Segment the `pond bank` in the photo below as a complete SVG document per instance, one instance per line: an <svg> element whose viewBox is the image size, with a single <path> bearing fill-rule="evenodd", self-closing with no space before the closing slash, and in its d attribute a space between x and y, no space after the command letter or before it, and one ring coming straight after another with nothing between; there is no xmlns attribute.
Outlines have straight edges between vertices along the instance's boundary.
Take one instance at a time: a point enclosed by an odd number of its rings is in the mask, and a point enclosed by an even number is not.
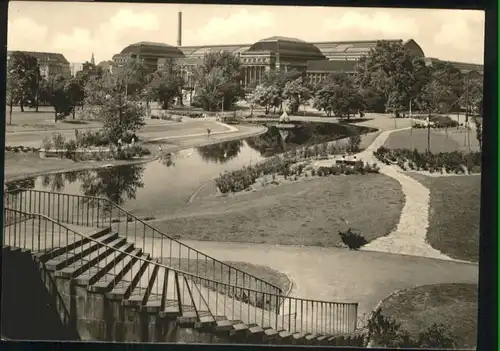
<svg viewBox="0 0 500 351"><path fill-rule="evenodd" d="M151 156L145 159L129 161L118 160L98 161L90 161L76 162L66 159L43 159L36 155L19 154L12 152L5 152L4 182L10 182L50 174L61 173L71 171L87 170L113 166L133 165L142 164L156 160L160 156L155 144L141 144L153 151ZM231 130L226 133L221 133L207 137L197 137L177 138L173 141L163 144L162 148L164 152L175 152L184 149L204 146L221 142L245 138L259 135L266 132L267 128L263 127L247 126L238 126L238 131Z"/></svg>

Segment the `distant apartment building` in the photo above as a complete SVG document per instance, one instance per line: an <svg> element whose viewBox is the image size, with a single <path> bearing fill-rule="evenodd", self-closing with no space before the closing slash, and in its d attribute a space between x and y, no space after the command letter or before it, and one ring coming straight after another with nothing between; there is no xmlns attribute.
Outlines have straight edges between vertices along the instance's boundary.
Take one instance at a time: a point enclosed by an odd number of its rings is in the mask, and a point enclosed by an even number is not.
<svg viewBox="0 0 500 351"><path fill-rule="evenodd" d="M67 78L71 77L72 73L70 64L63 54L57 53L38 52L30 51L16 51L28 54L37 58L40 68L40 72L42 77L46 78L60 74ZM15 51L7 51L7 59L9 61L11 54Z"/></svg>
<svg viewBox="0 0 500 351"><path fill-rule="evenodd" d="M71 76L76 76L76 73L83 70L83 63L79 63L73 62L74 63L70 63Z"/></svg>

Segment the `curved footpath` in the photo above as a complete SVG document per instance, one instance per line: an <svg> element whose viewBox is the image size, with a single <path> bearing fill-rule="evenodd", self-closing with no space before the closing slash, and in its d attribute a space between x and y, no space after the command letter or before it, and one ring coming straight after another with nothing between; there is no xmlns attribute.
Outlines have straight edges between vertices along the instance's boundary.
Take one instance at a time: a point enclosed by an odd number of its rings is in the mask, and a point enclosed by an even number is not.
<svg viewBox="0 0 500 351"><path fill-rule="evenodd" d="M383 132L362 152L356 155L357 158L366 162L379 164L380 172L396 180L401 184L402 190L405 195L405 203L400 216L399 222L396 229L388 235L376 239L364 246L360 250L375 251L405 255L426 257L444 260L450 260L460 262L467 262L454 259L433 248L426 242L427 229L429 225L429 212L430 190L416 180L404 174L392 166L382 164L374 157L373 152L383 145L391 133L398 131L409 129L410 128L402 128ZM334 161L329 160L315 162L316 166L332 165Z"/></svg>

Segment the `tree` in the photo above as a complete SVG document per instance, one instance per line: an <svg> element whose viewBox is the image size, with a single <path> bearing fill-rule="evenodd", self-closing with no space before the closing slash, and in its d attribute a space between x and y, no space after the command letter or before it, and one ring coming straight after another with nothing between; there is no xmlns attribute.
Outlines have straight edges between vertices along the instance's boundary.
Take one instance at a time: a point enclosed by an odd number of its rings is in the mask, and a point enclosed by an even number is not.
<svg viewBox="0 0 500 351"><path fill-rule="evenodd" d="M73 119L75 119L76 106L82 105L85 97L85 92L84 87L81 80L75 77L70 79L65 82L64 91L71 107L72 107Z"/></svg>
<svg viewBox="0 0 500 351"><path fill-rule="evenodd" d="M414 88L419 86L417 71L425 66L421 59L412 55L410 51L398 42L379 41L367 56L363 56L359 61L356 67L356 83L361 90L370 87L385 101L385 109L392 112L398 117L402 111L406 110L411 99L419 93Z"/></svg>
<svg viewBox="0 0 500 351"><path fill-rule="evenodd" d="M483 82L481 76L474 76L470 74L464 77L463 82L463 91L462 95L459 99L461 106L465 107L466 113L466 122L468 122L468 117L471 112L475 110L479 110L478 112L482 113L483 89Z"/></svg>
<svg viewBox="0 0 500 351"><path fill-rule="evenodd" d="M482 120L480 119L476 116L472 116L473 121L476 127L476 137L478 141L480 149L481 151L482 149L482 145L483 127Z"/></svg>
<svg viewBox="0 0 500 351"><path fill-rule="evenodd" d="M59 114L66 116L71 112L72 104L66 88L67 81L62 75L50 76L46 88L46 92L48 101L54 108L54 114L55 122L57 122Z"/></svg>
<svg viewBox="0 0 500 351"><path fill-rule="evenodd" d="M248 102L252 105L257 105L265 108L265 114L267 115L272 107L280 107L282 99L279 91L277 87L272 85L268 86L263 84L260 84L252 91L247 95Z"/></svg>
<svg viewBox="0 0 500 351"><path fill-rule="evenodd" d="M315 96L314 106L319 109L325 111L329 117L332 112L337 116L350 118L350 116L364 109L364 104L363 97L359 91L353 78L344 73L337 73L329 76L325 81L322 86L317 92Z"/></svg>
<svg viewBox="0 0 500 351"><path fill-rule="evenodd" d="M81 104L82 108L86 100L85 98L90 92L84 88L89 84L90 80L95 79L100 79L104 72L102 68L91 63L87 61L83 65L82 70L77 72L75 75L75 81L82 87L84 94L84 99L81 100Z"/></svg>
<svg viewBox="0 0 500 351"><path fill-rule="evenodd" d="M440 78L440 71L433 69L431 71L431 77L429 81L424 85L416 101L417 106L423 111L427 112L429 117L434 113L439 112L441 104L447 101L451 94L451 88L443 82Z"/></svg>
<svg viewBox="0 0 500 351"><path fill-rule="evenodd" d="M288 100L291 114L295 114L299 109L300 105L305 104L311 97L311 93L312 89L306 81L301 77L300 77L293 80L286 82L283 91L282 95L284 100Z"/></svg>
<svg viewBox="0 0 500 351"><path fill-rule="evenodd" d="M163 109L168 109L174 98L182 96L182 87L184 83L180 72L175 65L169 65L163 70L158 71L152 74L146 87L146 95L152 99L161 102Z"/></svg>
<svg viewBox="0 0 500 351"><path fill-rule="evenodd" d="M19 95L19 82L17 81L17 77L11 67L11 62L9 62L9 66L7 68L6 92L6 102L9 107L9 124L12 124L12 114L13 106Z"/></svg>
<svg viewBox="0 0 500 351"><path fill-rule="evenodd" d="M133 96L141 93L145 85L146 81L146 77L148 73L146 67L144 63L141 59L136 59L129 56L124 63L118 66L114 69L113 74L116 78L116 84L120 86L124 89L125 99L128 99L129 96Z"/></svg>
<svg viewBox="0 0 500 351"><path fill-rule="evenodd" d="M146 110L140 101L132 99L127 99L126 90L121 77L106 72L100 79L91 79L92 84L101 89L91 97L98 107L96 113L103 120L103 131L111 141L115 142L140 129L145 123L143 118Z"/></svg>
<svg viewBox="0 0 500 351"><path fill-rule="evenodd" d="M12 81L15 86L16 95L14 95L20 104L21 112L24 112L24 105L29 97L34 97L37 95L37 91L40 75L39 67L37 58L26 53L16 51L11 53L9 67Z"/></svg>
<svg viewBox="0 0 500 351"><path fill-rule="evenodd" d="M455 110L459 110L460 104L460 98L464 91L464 81L461 72L456 68L449 62L437 62L433 67L434 77L444 86L449 88L447 95L443 97L442 105L442 111L449 112Z"/></svg>
<svg viewBox="0 0 500 351"><path fill-rule="evenodd" d="M319 88L315 94L314 98L313 107L320 111L325 111L325 112L329 118L331 115L334 103L336 85L332 82L327 82L322 84Z"/></svg>
<svg viewBox="0 0 500 351"><path fill-rule="evenodd" d="M238 57L226 51L221 52L215 52L207 53L204 57L203 62L195 73L196 88L195 103L208 110L211 110L218 107L219 105L225 109L231 109L235 102L244 97L244 91L240 85L241 73L241 65Z"/></svg>

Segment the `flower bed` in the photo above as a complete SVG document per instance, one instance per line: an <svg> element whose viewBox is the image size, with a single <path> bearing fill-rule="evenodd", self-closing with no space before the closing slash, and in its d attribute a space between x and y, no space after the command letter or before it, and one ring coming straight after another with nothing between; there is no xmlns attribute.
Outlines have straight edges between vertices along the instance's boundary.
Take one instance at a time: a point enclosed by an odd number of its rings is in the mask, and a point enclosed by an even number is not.
<svg viewBox="0 0 500 351"><path fill-rule="evenodd" d="M431 128L437 129L459 127L459 123L456 121L447 116L431 116L429 119L430 124L430 128ZM416 120L422 121L425 123L420 123L418 122L412 123L412 128L428 128L427 123L425 122L427 117L423 118L418 118L417 116Z"/></svg>
<svg viewBox="0 0 500 351"><path fill-rule="evenodd" d="M424 171L446 173L464 174L469 173L480 173L481 167L481 152L477 151L475 152L463 153L458 151L450 152L442 152L434 154L429 152L420 152L416 150L402 149L389 149L382 146L373 153L378 160L387 165L395 164L405 171Z"/></svg>
<svg viewBox="0 0 500 351"><path fill-rule="evenodd" d="M140 158L151 154L150 150L138 145L131 146L127 145L119 149L115 147L107 148L92 148L74 149L70 148L60 149L50 149L48 150L40 149L40 156L49 158L52 157L68 158L77 161L87 161L92 160L99 161L111 159L114 160L130 160L136 158Z"/></svg>
<svg viewBox="0 0 500 351"><path fill-rule="evenodd" d="M308 164L308 159L295 156L296 157L275 156L261 163L251 166L247 166L239 170L222 173L215 181L216 185L220 192L224 194L232 192L234 193L246 190L256 183L259 178L263 178L262 182L264 186L270 183L278 185L277 176L286 180L298 180L303 177L307 178L317 176L341 175L379 173L379 168L376 164L370 165L361 161L356 162L352 165L343 164L328 166L323 166L315 169ZM272 176L272 182L268 181L268 176Z"/></svg>
<svg viewBox="0 0 500 351"><path fill-rule="evenodd" d="M183 118L181 114L176 112L172 113L164 112L163 111L158 114L151 114L150 118L153 119L167 120L177 122L182 122L182 118Z"/></svg>

